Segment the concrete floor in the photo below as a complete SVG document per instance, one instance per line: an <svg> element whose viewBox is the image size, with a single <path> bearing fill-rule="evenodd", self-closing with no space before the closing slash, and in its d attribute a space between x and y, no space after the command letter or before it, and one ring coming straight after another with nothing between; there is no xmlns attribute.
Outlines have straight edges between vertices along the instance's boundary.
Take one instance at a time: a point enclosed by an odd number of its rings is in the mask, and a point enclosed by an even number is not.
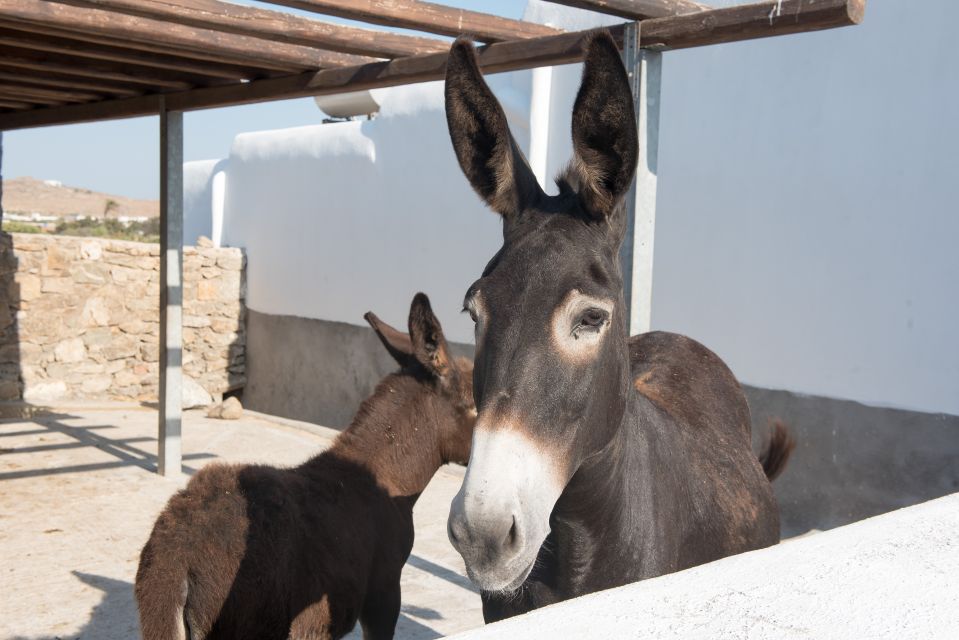
<svg viewBox="0 0 959 640"><path fill-rule="evenodd" d="M176 481L156 476L156 412L142 408L84 407L29 419L0 419L0 612L0 639L68 639L116 640L140 637L132 587L141 548L150 532L154 520L170 495L187 483L188 475ZM462 561L447 540L445 526L450 501L461 484L463 469L447 466L439 471L415 508L416 544L402 577L403 604L396 637L415 639L435 638L483 625L479 597L465 576ZM184 418L184 456L188 474L215 460L235 462L254 461L280 465L294 465L329 445L336 431L249 414L237 422L211 420L191 411ZM357 628L351 637L361 637Z"/></svg>

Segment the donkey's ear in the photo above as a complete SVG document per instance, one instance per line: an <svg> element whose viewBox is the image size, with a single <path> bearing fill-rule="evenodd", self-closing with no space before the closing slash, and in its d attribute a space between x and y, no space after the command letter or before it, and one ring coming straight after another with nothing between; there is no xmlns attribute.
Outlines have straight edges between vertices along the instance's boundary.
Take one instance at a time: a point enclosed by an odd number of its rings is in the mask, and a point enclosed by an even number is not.
<svg viewBox="0 0 959 640"><path fill-rule="evenodd" d="M413 352L413 345L410 336L392 327L381 320L371 311L364 314L364 319L368 322L387 350L402 368L413 367L417 362Z"/></svg>
<svg viewBox="0 0 959 640"><path fill-rule="evenodd" d="M417 293L411 304L409 319L409 329L415 359L428 371L439 378L446 378L450 372L451 361L448 344L445 339L440 323L433 313L428 297L422 293Z"/></svg>
<svg viewBox="0 0 959 640"><path fill-rule="evenodd" d="M589 214L597 218L609 218L629 189L637 165L638 141L632 94L627 74L614 40L605 29L593 36L586 45L582 82L574 104L572 119L572 135L575 155L565 178L579 194L583 205Z"/></svg>
<svg viewBox="0 0 959 640"><path fill-rule="evenodd" d="M483 78L478 65L476 52L469 40L461 37L454 42L450 51L446 71L445 96L446 114L450 136L459 164L474 189L491 208L505 217L510 217L521 211L541 193L541 189L526 160L510 133L505 113Z"/></svg>

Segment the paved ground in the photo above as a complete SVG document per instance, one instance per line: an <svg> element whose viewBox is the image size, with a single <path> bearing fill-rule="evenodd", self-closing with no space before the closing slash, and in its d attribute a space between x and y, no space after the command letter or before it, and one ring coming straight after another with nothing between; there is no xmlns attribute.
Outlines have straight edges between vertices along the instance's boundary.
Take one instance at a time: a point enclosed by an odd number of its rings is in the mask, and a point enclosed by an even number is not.
<svg viewBox="0 0 959 640"><path fill-rule="evenodd" d="M0 639L47 640L55 639L112 640L139 638L132 585L141 548L149 534L154 519L170 495L187 482L187 476L178 481L161 478L153 472L156 459L156 412L140 408L114 409L89 407L31 419L0 419ZM415 508L416 544L403 575L403 607L396 638L430 639L482 625L479 598L464 575L462 561L446 539L445 526L449 505L462 480L462 468L441 468ZM184 421L185 463L190 474L214 460L266 462L281 465L294 465L328 445L336 432L316 426L310 432L263 416L248 416L237 422L211 420L189 411Z"/></svg>

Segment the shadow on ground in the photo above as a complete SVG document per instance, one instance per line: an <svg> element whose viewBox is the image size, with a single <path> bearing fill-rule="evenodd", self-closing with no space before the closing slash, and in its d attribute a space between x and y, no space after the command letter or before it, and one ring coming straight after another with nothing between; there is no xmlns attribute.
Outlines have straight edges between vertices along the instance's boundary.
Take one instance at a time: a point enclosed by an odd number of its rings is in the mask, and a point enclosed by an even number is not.
<svg viewBox="0 0 959 640"><path fill-rule="evenodd" d="M17 463L6 463L0 475L0 481L41 476L85 472L129 466L137 466L149 472L155 472L157 468L157 456L133 445L137 443L155 441L153 437L109 438L109 430L117 428L109 424L76 426L65 424L66 420L80 419L80 417L64 413L45 413L36 415L31 419L36 428L7 431L3 429L5 420L0 420L0 455L15 453L41 453L47 451L88 447L96 448L114 457L116 461L111 461L63 466L52 468L19 469ZM74 442L59 442L11 449L3 447L3 437L50 434L58 433L72 438ZM210 459L216 456L210 453L193 453L182 456L186 460ZM197 469L184 465L183 472L193 476ZM19 426L24 423L17 421Z"/></svg>
<svg viewBox="0 0 959 640"><path fill-rule="evenodd" d="M132 637L130 633L138 629L138 617L132 583L102 576L76 571L72 571L72 575L85 584L96 588L103 592L103 597L91 612L89 621L78 632L64 635L16 636L10 640L118 640ZM440 614L432 609L410 606L404 606L397 624L395 637L399 639L418 640L431 640L443 636L434 630L410 617L407 612L423 619L440 619ZM361 637L358 624L350 636Z"/></svg>

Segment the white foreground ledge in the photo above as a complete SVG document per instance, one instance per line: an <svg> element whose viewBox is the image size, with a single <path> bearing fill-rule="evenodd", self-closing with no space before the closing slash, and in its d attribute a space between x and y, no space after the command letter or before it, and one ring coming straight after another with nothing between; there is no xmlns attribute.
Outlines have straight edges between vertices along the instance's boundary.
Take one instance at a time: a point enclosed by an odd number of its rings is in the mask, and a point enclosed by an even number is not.
<svg viewBox="0 0 959 640"><path fill-rule="evenodd" d="M766 549L729 558L686 571L579 598L455 636L459 639L514 638L737 638L780 640L791 638L905 639L959 638L959 493Z"/></svg>

